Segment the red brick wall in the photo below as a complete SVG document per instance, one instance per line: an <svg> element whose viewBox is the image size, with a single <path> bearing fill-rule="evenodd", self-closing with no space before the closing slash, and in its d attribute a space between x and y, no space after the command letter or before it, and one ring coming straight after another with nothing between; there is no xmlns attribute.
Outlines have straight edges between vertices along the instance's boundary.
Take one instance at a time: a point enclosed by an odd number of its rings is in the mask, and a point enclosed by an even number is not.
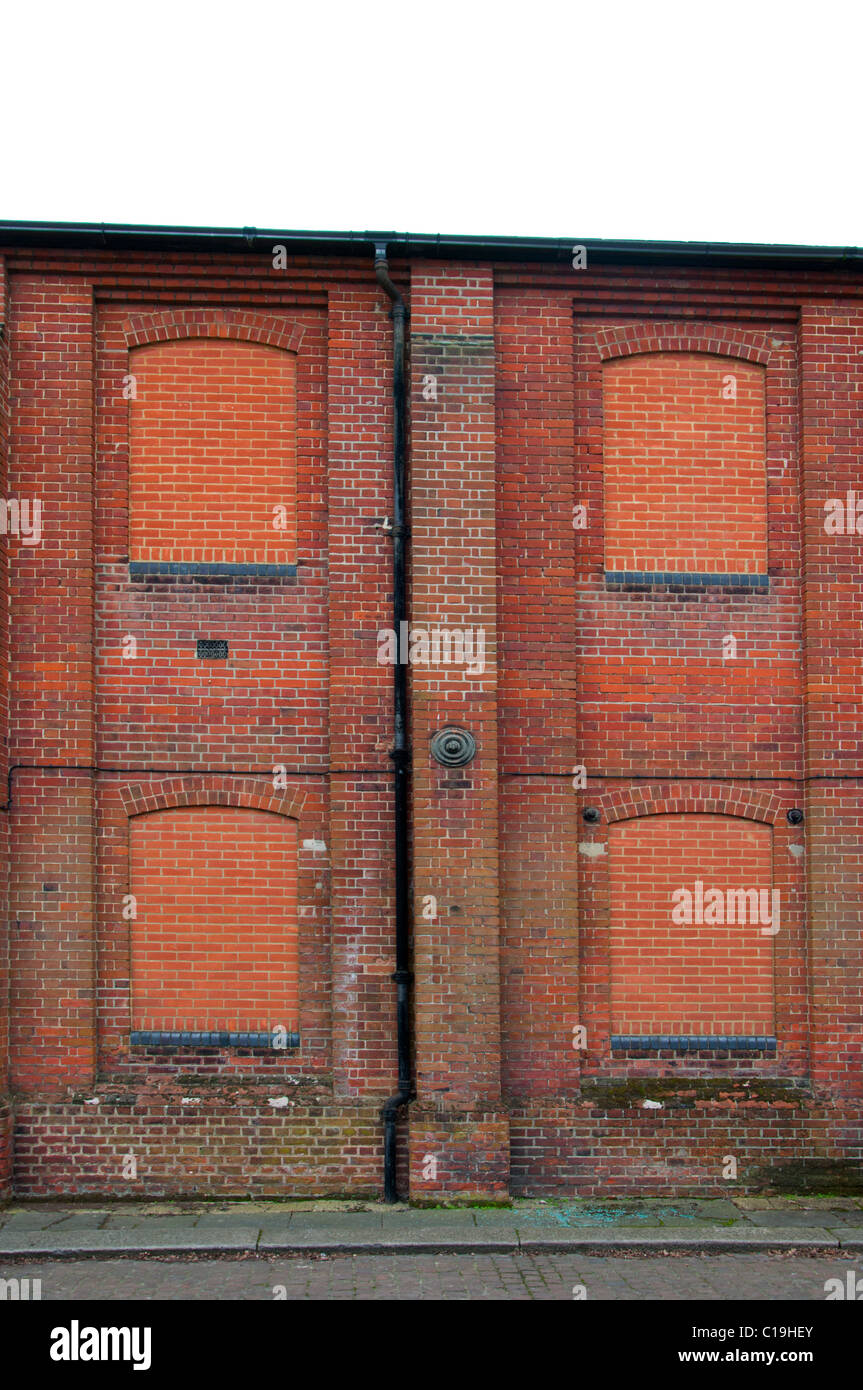
<svg viewBox="0 0 863 1390"><path fill-rule="evenodd" d="M772 919L772 844L770 826L740 819L698 815L658 815L617 822L609 831L609 859L611 898L611 1017L615 1034L658 1035L764 1035L773 1033L773 936L762 934L760 897L753 922L750 899L745 905L745 922L735 900L732 924L725 890L767 890L767 918ZM708 901L699 911L697 882ZM717 891L724 895L721 911L713 894ZM676 896L682 887L691 897Z"/></svg>
<svg viewBox="0 0 863 1390"><path fill-rule="evenodd" d="M508 1186L507 1123L500 1109L501 1054L497 772L497 642L495 600L495 456L493 278L490 267L464 268L421 263L412 268L411 367L412 439L411 527L412 535L411 623L426 630L442 626L471 632L475 650L482 634L483 666L472 674L465 663L412 665L414 958L417 1101L410 1113L410 1193L427 1201L448 1190L460 1197L502 1197ZM431 739L448 723L466 728L476 741L476 758L465 766L444 767L431 756ZM431 377L436 394L422 394Z"/></svg>
<svg viewBox="0 0 863 1390"><path fill-rule="evenodd" d="M391 416L388 304L365 266L306 265L275 273L269 253L249 265L230 257L158 256L134 261L100 253L75 265L69 287L46 274L46 262L19 256L14 277L16 427L22 477L38 481L43 456L46 491L58 500L37 563L19 571L16 594L19 761L39 765L14 771L16 935L13 1000L17 1132L16 1182L19 1193L375 1192L381 1181L382 1139L377 1111L395 1075L390 769L388 750L389 673L377 664L375 634L390 612L390 551L378 525L389 508ZM131 1045L131 923L122 916L130 880L130 827L180 808L215 806L297 829L297 943L299 1050L183 1049L156 1052ZM132 356L162 342L205 341L205 347L296 363L296 576L169 576L143 581L129 573L130 401L123 395ZM79 632L91 682L85 706L98 746L76 746L67 733L77 715L75 665ZM55 585L51 526L61 520L73 567ZM205 636L229 640L227 661L198 661L194 643ZM270 872L274 901L292 888L291 856L282 854ZM95 416L81 410L85 461L70 453L80 405L94 398ZM138 1158L138 1180L123 1178L122 1156L130 1148ZM58 725L41 707L53 698L66 723ZM51 368L37 364L47 342Z"/></svg>
<svg viewBox="0 0 863 1390"><path fill-rule="evenodd" d="M307 1084L322 1084L330 1075L331 1061L329 903L334 849L325 841L329 802L323 779L292 778L287 790L274 790L271 778L189 775L141 777L133 786L121 773L101 777L96 809L100 829L98 862L100 942L98 965L99 1017L98 1076L148 1091L155 1076L170 1087L183 1076L217 1075L235 1080L282 1081L288 1075ZM241 813L296 824L296 942L298 1017L301 1044L298 1051L252 1051L227 1047L215 1053L191 1049L153 1051L141 1046L130 1046L130 1031L136 1024L132 1013L133 935L141 921L128 921L123 911L133 888L130 839L136 825L175 811L194 807L206 816L210 809L234 808ZM279 897L281 868L269 869L275 902Z"/></svg>
<svg viewBox="0 0 863 1390"><path fill-rule="evenodd" d="M677 1198L738 1195L746 1191L771 1191L771 1182L782 1183L778 1190L820 1192L848 1181L859 1184L860 1145L843 1138L828 1107L808 1094L731 1080L711 1090L648 1081L626 1092L586 1092L581 1102L543 1101L527 1106L515 1103L510 1116L512 1194L559 1197L562 1192L608 1199L650 1193ZM739 1177L730 1182L728 1157L736 1159ZM849 1112L849 1122L859 1124L861 1111ZM662 1108L642 1108L646 1097Z"/></svg>
<svg viewBox="0 0 863 1390"><path fill-rule="evenodd" d="M804 583L807 838L812 1002L812 1073L817 1082L847 1096L863 1096L863 935L860 930L863 895L863 855L860 850L863 790L863 531L827 534L824 507L832 498L863 497L863 311L860 301L824 295L803 305L799 322L801 447L803 467Z"/></svg>
<svg viewBox="0 0 863 1390"><path fill-rule="evenodd" d="M268 1031L280 1024L291 1032L298 1026L297 903L297 822L244 808L206 806L168 810L136 818L130 822L131 882L136 914L131 926L133 1027L143 1030L207 1030Z"/></svg>
<svg viewBox="0 0 863 1390"><path fill-rule="evenodd" d="M294 563L296 520L296 362L294 354L260 344L220 339L190 338L138 347L128 354L135 394L130 400L130 553L133 560L247 563Z"/></svg>
<svg viewBox="0 0 863 1390"><path fill-rule="evenodd" d="M9 844L8 835L9 821L7 796L3 794L0 815L0 1201L11 1193L13 1161L12 1148L13 1117L8 1094L10 972L9 967L9 901L8 894ZM0 257L0 488L4 497L8 496L7 489L8 471L10 360L8 337L5 329L9 308L5 258ZM8 637L10 625L6 622L0 625L0 729L4 735L0 740L0 784L8 789L9 665ZM4 535L0 540L0 611L8 612L9 586L9 541Z"/></svg>
<svg viewBox="0 0 863 1390"><path fill-rule="evenodd" d="M667 307L648 334L642 324L598 313L576 319L575 362L575 500L587 506L588 528L574 532L578 594L580 761L613 776L713 777L799 776L802 756L802 619L798 428L794 399L799 365L794 332L785 321L784 305L770 305L777 317L767 332L749 327L739 300L734 311L706 302L707 289L700 282L674 296L682 315L699 313L705 321L669 324ZM684 596L665 587L608 589L605 580L605 442L602 384L603 363L623 345L668 350L701 348L710 363L722 347L728 373L739 367L765 374L769 576L766 590L691 588ZM643 285L639 309L648 309L652 287ZM734 637L736 656L725 657L728 637ZM745 359L757 356L763 366L748 367ZM751 519L757 534L761 506ZM725 496L719 473L718 495Z"/></svg>
<svg viewBox="0 0 863 1390"><path fill-rule="evenodd" d="M605 568L610 571L632 571L766 574L767 568L764 368L743 361L691 353L670 352L625 357L605 362L603 370L605 520Z"/></svg>
<svg viewBox="0 0 863 1390"><path fill-rule="evenodd" d="M39 1101L19 1100L16 1106L15 1178L17 1194L28 1197L114 1197L119 1199L261 1197L374 1197L380 1193L381 1153L378 1107L306 1088L302 1094L288 1084L265 1087L232 1082L229 1102L217 1083L222 1071L210 1063L208 1085L185 1084L120 1091L115 1083L100 1091L98 1107L77 1096L49 1105ZM272 1107L267 1101L289 1097L289 1106ZM129 1177L128 1156L135 1159L135 1177Z"/></svg>
<svg viewBox="0 0 863 1390"><path fill-rule="evenodd" d="M586 273L506 267L496 271L499 694L504 1092L509 1116L513 1192L727 1191L720 1158L730 1151L738 1158L743 1183L764 1181L763 1170L802 1160L859 1163L861 1146L817 1110L805 1085L809 1060L805 828L788 825L786 811L802 803L802 628L796 310L778 285L761 284L757 306L751 281L735 272L644 272L626 280L602 268ZM746 1056L704 1052L694 1055L612 1053L612 836L617 826L663 816L727 819L773 837L772 881L781 891L782 929L767 947L777 1052ZM765 485L752 533L767 519L766 591L607 587L605 582L608 442L604 428L603 371L646 353L719 366L752 380L764 380ZM644 1097L664 1096L660 1118L641 1110ZM586 505L586 528L573 528L573 507ZM723 638L736 637L737 655L723 659ZM582 821L586 808L599 810L598 823Z"/></svg>
<svg viewBox="0 0 863 1390"><path fill-rule="evenodd" d="M42 499L41 542L35 546L19 546L11 569L11 639L10 764L18 765L10 779L10 901L11 913L10 1072L14 1088L61 1095L65 1087L93 1084L95 1060L95 888L93 623L94 619L93 286L69 267L71 274L20 274L12 276L8 329L11 360L9 486L14 495Z"/></svg>
<svg viewBox="0 0 863 1390"><path fill-rule="evenodd" d="M411 304L412 622L484 630L486 670L472 679L456 666L411 669L417 1086L406 1127L412 1196L422 1201L528 1192L726 1192L721 1160L737 1155L744 1189L766 1186L797 1158L847 1171L861 1163L860 866L860 536L824 534L824 501L859 485L863 321L854 271L764 271L416 263L392 267ZM392 669L377 664L377 632L391 621L391 439L391 309L364 259L297 258L276 272L268 250L249 254L10 250L8 324L11 494L43 496L43 544L31 549L11 543L11 1027L16 1186L19 1194L379 1193L382 1161L379 1107L396 1083L392 895ZM297 1054L186 1050L157 1054L131 1046L130 829L206 809L297 829ZM772 843L772 883L781 890L782 929L763 949L771 954L776 1055L619 1056L609 1045L615 1029L615 845L665 817L704 827L693 877L718 821ZM149 399L146 364L132 403L122 393L130 368L200 349L212 361L296 363L296 575L137 579L129 573L130 483L137 465L129 418ZM757 571L767 524L764 590L608 586L606 524L615 445L604 386L651 362L676 401L714 371L734 374L748 421L730 462L751 480L751 553L739 558L744 526L731 525L735 566ZM468 727L478 741L475 761L446 771L429 756L430 736L447 721ZM763 382L765 513L756 489L757 382ZM198 637L228 639L225 662L198 661ZM760 988L744 995L766 1007L765 968L752 962ZM714 470L712 497L728 497L728 468ZM127 1150L140 1160L134 1183L121 1174ZM585 504L587 527L573 529L573 507Z"/></svg>
<svg viewBox="0 0 863 1390"><path fill-rule="evenodd" d="M137 769L145 767L271 773L275 765L320 775L326 767L328 710L327 459L327 332L321 313L293 305L273 327L273 315L209 310L140 315L125 299L103 305L97 321L97 538L99 543L96 707L100 766ZM173 576L147 580L129 575L129 523L131 407L145 402L146 384L138 383L138 403L125 400L122 389L130 358L148 347L128 348L149 334L188 331L191 326L216 334L258 334L295 347L298 408L296 475L297 577L213 579ZM291 363L294 351L222 336L163 343L156 352L192 346L244 355L265 352L267 362ZM198 639L227 639L230 654L224 662L197 658ZM233 487L245 478L248 465L232 462ZM202 461L197 482L204 487L214 470ZM186 527L179 522L171 543L185 544ZM211 403L217 420L225 421L216 401ZM279 466L281 481L290 473L283 461ZM129 657L129 638L135 638L134 655ZM172 549L165 559L182 558ZM225 511L214 497L216 514Z"/></svg>

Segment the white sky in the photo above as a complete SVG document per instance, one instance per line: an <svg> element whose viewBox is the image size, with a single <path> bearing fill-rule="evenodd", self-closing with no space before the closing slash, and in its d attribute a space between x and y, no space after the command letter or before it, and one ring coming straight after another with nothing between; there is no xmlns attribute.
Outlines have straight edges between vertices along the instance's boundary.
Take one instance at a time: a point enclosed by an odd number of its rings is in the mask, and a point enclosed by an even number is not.
<svg viewBox="0 0 863 1390"><path fill-rule="evenodd" d="M16 0L0 26L5 134L0 162L0 218L328 230L713 240L863 245L863 7L859 1L664 0L551 3L547 0L417 0L191 3L187 0Z"/></svg>

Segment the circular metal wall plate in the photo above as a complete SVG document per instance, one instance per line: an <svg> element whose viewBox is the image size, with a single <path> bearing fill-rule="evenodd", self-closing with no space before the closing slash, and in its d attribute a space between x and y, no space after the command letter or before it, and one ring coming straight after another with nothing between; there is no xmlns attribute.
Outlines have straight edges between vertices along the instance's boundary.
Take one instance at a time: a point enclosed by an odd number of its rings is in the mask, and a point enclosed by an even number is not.
<svg viewBox="0 0 863 1390"><path fill-rule="evenodd" d="M446 726L433 735L431 742L431 754L442 766L453 767L466 765L472 761L476 753L476 741L470 732L457 726Z"/></svg>

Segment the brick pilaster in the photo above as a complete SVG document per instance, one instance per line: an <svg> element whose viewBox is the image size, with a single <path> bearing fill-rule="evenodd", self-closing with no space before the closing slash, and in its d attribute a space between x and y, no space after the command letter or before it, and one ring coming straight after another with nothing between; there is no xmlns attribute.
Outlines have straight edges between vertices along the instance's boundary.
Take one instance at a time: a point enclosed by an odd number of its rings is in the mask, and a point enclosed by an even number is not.
<svg viewBox="0 0 863 1390"><path fill-rule="evenodd" d="M389 755L392 720L392 670L377 663L377 631L391 622L391 544L380 524L392 506L391 330L388 301L375 282L370 259L365 283L331 289L328 302L328 528L330 829L332 844L332 1051L334 1095L346 1097L385 1096L396 1088L394 949L392 890L392 765Z"/></svg>
<svg viewBox="0 0 863 1390"><path fill-rule="evenodd" d="M429 635L428 661L411 661L412 740L414 775L414 928L417 1098L410 1121L410 1186L413 1199L431 1198L445 1189L449 1197L505 1197L508 1186L508 1125L501 1110L498 870L496 595L495 570L495 460L493 278L489 268L413 266L411 290L412 418L411 552L412 560L411 630ZM445 767L433 759L429 741L447 724L464 728L476 739L476 758L466 766ZM473 653L474 662L445 660L445 638L435 661L434 629L450 632L454 657L460 632L463 654Z"/></svg>
<svg viewBox="0 0 863 1390"><path fill-rule="evenodd" d="M94 1077L95 1031L93 597L93 289L85 279L13 278L10 344L13 366L12 426L10 440L10 487L16 496L41 501L41 540L34 546L11 540L12 630L12 760L11 825L15 870L12 879L12 1079L16 1089L43 1094L92 1085Z"/></svg>
<svg viewBox="0 0 863 1390"><path fill-rule="evenodd" d="M863 310L848 302L827 301L804 306L800 326L803 516L805 536L806 802L809 904L809 953L811 1014L811 1069L814 1082L846 1093L863 1094L863 1034L860 987L863 959L860 931L863 871L859 834L863 805L863 516L848 526L847 499L863 496ZM846 505L844 524L836 535L825 530L825 503L840 498ZM858 1131L855 1152L860 1154Z"/></svg>
<svg viewBox="0 0 863 1390"><path fill-rule="evenodd" d="M5 620L0 623L0 790L0 800L4 808L0 812L0 1201L11 1193L13 1158L12 1145L13 1119L8 1089L9 1038L8 848L8 812L6 808L8 781L8 643L9 625ZM7 497L9 418L8 284L4 259L0 258L0 496ZM0 614L8 614L8 538L4 533L0 538Z"/></svg>

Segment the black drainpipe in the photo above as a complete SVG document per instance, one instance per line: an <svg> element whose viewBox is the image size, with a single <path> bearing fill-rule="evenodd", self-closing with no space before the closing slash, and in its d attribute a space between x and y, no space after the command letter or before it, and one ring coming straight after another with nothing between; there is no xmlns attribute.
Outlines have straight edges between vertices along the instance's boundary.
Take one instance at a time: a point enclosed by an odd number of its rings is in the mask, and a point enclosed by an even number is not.
<svg viewBox="0 0 863 1390"><path fill-rule="evenodd" d="M407 664L398 658L394 666L394 740L390 755L394 764L395 918L395 970L392 977L397 987L397 1026L398 1090L385 1101L380 1114L384 1124L384 1198L389 1203L397 1201L396 1166L396 1112L412 1099L410 1040L409 895L408 792L410 753L407 742ZM406 463L406 409L405 350L407 310L404 299L389 278L386 242L375 244L375 277L392 301L394 437L393 462L393 619L397 658L403 657L401 646L402 622L407 622L407 585L406 550L408 535L405 520Z"/></svg>

